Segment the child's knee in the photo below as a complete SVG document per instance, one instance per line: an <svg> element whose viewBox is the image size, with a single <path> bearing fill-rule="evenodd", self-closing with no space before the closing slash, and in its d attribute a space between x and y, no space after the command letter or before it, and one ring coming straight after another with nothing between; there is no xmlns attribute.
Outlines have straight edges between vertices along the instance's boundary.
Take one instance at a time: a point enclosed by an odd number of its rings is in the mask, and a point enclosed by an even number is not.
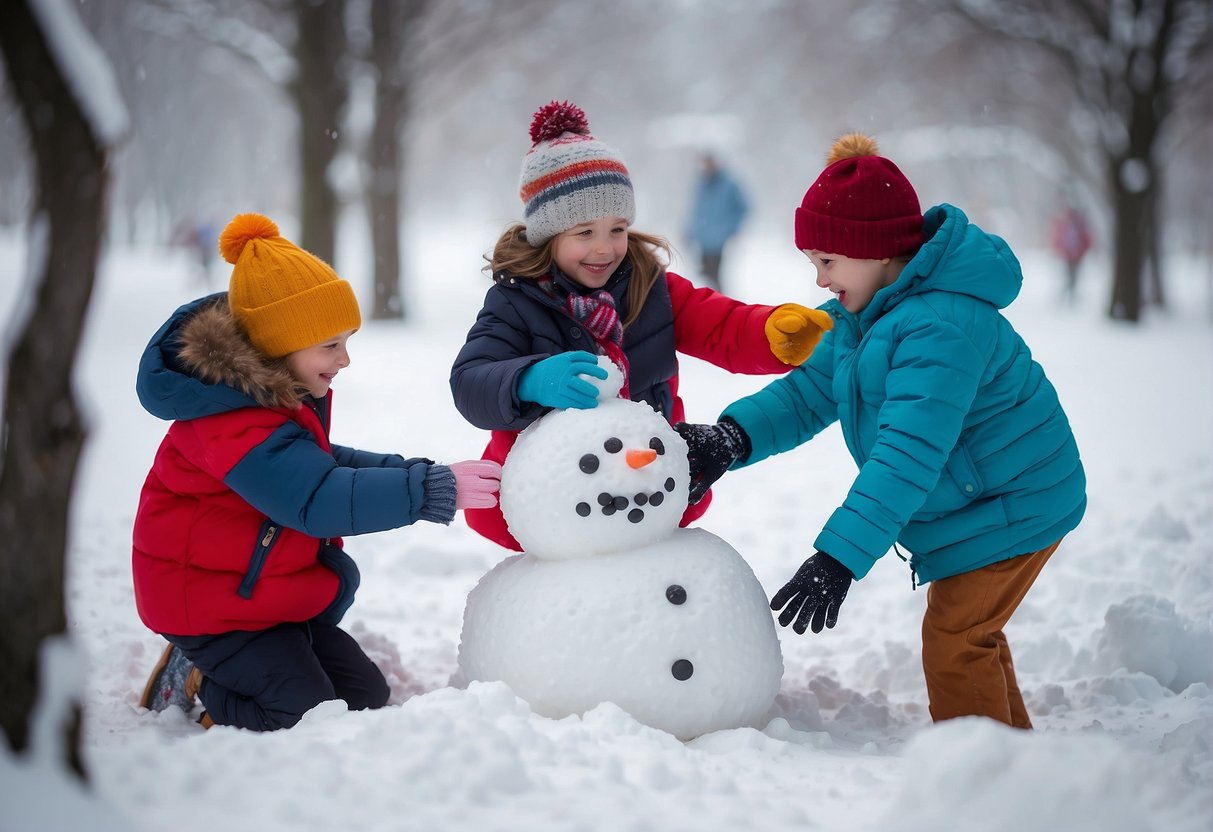
<svg viewBox="0 0 1213 832"><path fill-rule="evenodd" d="M300 721L304 714L321 703L338 698L331 682L326 678L295 679L281 685L272 696L262 698L259 702L262 720L266 730L275 730L292 727Z"/></svg>
<svg viewBox="0 0 1213 832"><path fill-rule="evenodd" d="M368 673L360 689L344 692L344 698L350 710L379 709L386 705L390 697L390 688L386 680L378 669L374 667L374 674Z"/></svg>

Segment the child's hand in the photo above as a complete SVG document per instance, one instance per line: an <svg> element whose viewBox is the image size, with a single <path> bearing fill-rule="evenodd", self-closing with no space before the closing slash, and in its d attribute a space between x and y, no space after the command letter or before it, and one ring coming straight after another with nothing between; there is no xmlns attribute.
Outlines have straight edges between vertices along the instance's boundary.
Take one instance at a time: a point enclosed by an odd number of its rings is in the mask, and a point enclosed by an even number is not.
<svg viewBox="0 0 1213 832"><path fill-rule="evenodd" d="M811 309L792 302L778 307L769 315L764 328L773 355L785 364L798 366L809 357L825 332L832 328L833 322L829 314L821 310Z"/></svg>
<svg viewBox="0 0 1213 832"><path fill-rule="evenodd" d="M694 424L682 422L673 426L687 443L690 475L689 503L693 505L702 500L712 484L722 476L737 460L748 456L750 452L749 438L735 421L727 417L715 425Z"/></svg>
<svg viewBox="0 0 1213 832"><path fill-rule="evenodd" d="M450 464L449 467L454 475L456 487L456 509L482 509L491 508L497 505L497 495L500 489L501 467L497 462L488 460L470 460Z"/></svg>
<svg viewBox="0 0 1213 832"><path fill-rule="evenodd" d="M547 407L567 409L590 409L596 407L598 399L598 388L581 376L592 376L604 380L607 376L606 369L598 365L596 356L586 351L571 351L548 357L527 368L519 377L517 393L520 400L533 402Z"/></svg>
<svg viewBox="0 0 1213 832"><path fill-rule="evenodd" d="M819 551L804 561L790 581L776 593L770 603L772 610L783 609L778 619L781 626L785 627L795 619L793 626L795 632L802 635L811 622L812 632L819 633L824 627L833 629L837 620L839 609L848 592L853 576L849 569L827 553Z"/></svg>

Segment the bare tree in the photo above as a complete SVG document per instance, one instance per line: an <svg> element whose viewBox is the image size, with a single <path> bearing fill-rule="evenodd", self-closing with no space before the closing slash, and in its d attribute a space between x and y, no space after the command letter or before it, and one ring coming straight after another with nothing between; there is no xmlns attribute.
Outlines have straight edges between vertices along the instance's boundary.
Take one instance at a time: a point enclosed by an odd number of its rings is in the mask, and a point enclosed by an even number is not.
<svg viewBox="0 0 1213 832"><path fill-rule="evenodd" d="M125 116L104 57L85 33L70 4L60 4L68 13L56 15L48 4L14 0L0 4L0 50L22 111L35 161L37 194L30 240L31 279L26 314L7 360L0 477L0 723L13 749L23 751L31 740L31 718L40 693L51 681L40 674L39 651L46 640L66 631L64 570L69 508L77 462L87 435L70 380L93 284L104 219L107 152L125 131ZM79 753L79 705L66 725L65 762L83 778L84 769Z"/></svg>
<svg viewBox="0 0 1213 832"><path fill-rule="evenodd" d="M364 188L369 216L374 257L372 317L376 319L405 319L407 315L402 289L400 242L404 157L403 130L408 118L413 75L407 55L410 36L426 11L430 0L372 0L370 11L371 42L369 56L376 80L374 115L367 151L367 175Z"/></svg>
<svg viewBox="0 0 1213 832"><path fill-rule="evenodd" d="M1071 89L1077 107L1087 115L1091 130L1072 129L1062 134L1041 122L1032 125L1047 142L1072 141L1088 146L1101 161L1111 213L1113 280L1108 313L1111 318L1138 321L1144 305L1164 302L1161 261L1162 197L1161 142L1181 100L1194 94L1208 96L1213 90L1213 0L1067 0L1008 0L996 4L971 0L928 0L928 5L955 12L983 34L1034 49L1039 57L1060 70L1055 77Z"/></svg>
<svg viewBox="0 0 1213 832"><path fill-rule="evenodd" d="M336 250L336 228L340 205L338 196L330 175L330 168L338 152L341 121L348 93L344 62L347 52L344 17L345 0L294 0L294 12L299 27L293 51L299 70L288 87L301 115L299 139L301 174L300 180L301 246L328 262L334 262Z"/></svg>
<svg viewBox="0 0 1213 832"><path fill-rule="evenodd" d="M225 49L243 60L288 96L298 117L300 245L330 263L335 261L337 221L341 202L331 175L331 166L341 147L344 112L348 95L348 51L345 22L346 0L259 0L255 2L233 2L229 0L147 0L136 20L146 29L170 37L180 37L184 31L203 42Z"/></svg>
<svg viewBox="0 0 1213 832"><path fill-rule="evenodd" d="M535 24L558 6L551 0L515 0L508 4L474 0L457 3L437 3L432 0L369 0L369 44L366 58L375 82L374 107L366 150L363 189L370 220L374 261L372 318L405 320L407 313L403 291L405 281L401 264L401 217L404 209L406 149L405 138L414 110L414 91L421 87L447 90L467 81L492 45Z"/></svg>

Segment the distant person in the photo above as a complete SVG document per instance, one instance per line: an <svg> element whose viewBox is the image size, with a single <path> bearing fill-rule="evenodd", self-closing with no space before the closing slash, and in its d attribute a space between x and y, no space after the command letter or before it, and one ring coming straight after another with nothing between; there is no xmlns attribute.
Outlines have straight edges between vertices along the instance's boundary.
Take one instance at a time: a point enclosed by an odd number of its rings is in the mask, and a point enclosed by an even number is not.
<svg viewBox="0 0 1213 832"><path fill-rule="evenodd" d="M700 252L700 276L709 287L721 291L721 279L722 261L727 244L736 235L747 215L749 208L744 192L733 176L722 167L714 155L705 152L700 161L700 174L695 187L686 234Z"/></svg>
<svg viewBox="0 0 1213 832"><path fill-rule="evenodd" d="M668 271L661 253L669 254L664 239L633 229L635 198L630 174L617 152L591 135L584 111L570 103L553 101L535 112L530 128L531 147L523 160L519 187L525 221L509 226L495 244L487 268L493 279L449 376L455 407L473 426L493 432L483 457L503 462L520 432L553 408L596 408L598 390L586 377L606 377L596 358L605 355L621 368L625 382L621 396L646 403L671 423L687 418L679 389L678 353L690 355L733 373L780 374L806 360L831 322L827 314L792 303L777 306L745 304ZM521 550L498 508L465 512L465 520L479 534L511 550ZM682 526L704 514L710 496L684 512Z"/></svg>
<svg viewBox="0 0 1213 832"><path fill-rule="evenodd" d="M151 339L140 360L136 392L149 413L171 422L143 486L133 530L133 584L137 611L145 625L168 641L138 704L158 712L174 704L189 712L196 696L206 708L198 722L265 731L289 727L322 701L344 700L350 709L379 708L390 693L382 672L339 624L359 584L359 569L343 549L342 536L392 529L424 520L448 525L458 509L495 506L501 467L479 460L443 464L345 447L330 443L331 383L350 363L346 342L362 325L354 290L322 261L280 236L276 225L263 215L241 214L228 223L219 243L232 268L229 291L201 298L179 308Z"/></svg>
<svg viewBox="0 0 1213 832"><path fill-rule="evenodd" d="M200 287L207 288L210 284L212 268L218 257L218 244L220 229L216 222L209 220L196 221L191 217L179 223L174 231L172 243L186 249L190 252L192 260L191 268L192 278Z"/></svg>
<svg viewBox="0 0 1213 832"><path fill-rule="evenodd" d="M1082 212L1072 203L1067 202L1054 219L1052 230L1052 245L1054 250L1064 263L1066 270L1066 278L1064 293L1067 300L1072 303L1076 298L1077 279L1081 262L1092 245L1092 239L1088 224Z"/></svg>
<svg viewBox="0 0 1213 832"><path fill-rule="evenodd" d="M835 296L823 306L836 320L808 361L758 392L726 407L716 425L675 425L691 445L692 501L724 472L799 447L836 422L860 471L814 541L811 554L770 601L781 625L816 632L834 626L849 588L891 549L906 550L914 584L930 583L922 625L922 662L932 720L980 715L1024 730L1031 727L1003 629L1064 537L1079 524L1086 507L1085 475L1074 436L1055 389L1001 309L1013 302L1022 284L1020 265L1005 241L978 228L956 207L942 203L923 214L911 183L868 135L852 134L839 139L795 215L795 245L813 262L817 285ZM805 499L782 483L771 484L772 498ZM882 620L872 628L902 625Z"/></svg>

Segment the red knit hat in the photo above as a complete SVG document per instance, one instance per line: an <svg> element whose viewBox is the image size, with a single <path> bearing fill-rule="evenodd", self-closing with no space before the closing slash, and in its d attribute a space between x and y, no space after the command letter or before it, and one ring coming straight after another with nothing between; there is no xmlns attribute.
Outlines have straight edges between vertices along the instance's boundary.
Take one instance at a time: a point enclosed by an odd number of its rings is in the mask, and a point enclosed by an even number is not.
<svg viewBox="0 0 1213 832"><path fill-rule="evenodd" d="M910 183L893 162L880 156L875 141L866 135L855 133L843 136L835 142L827 159L827 166L807 192L795 215L795 239L798 249L820 251L860 259L881 259L914 253L923 243L923 220L917 195Z"/></svg>

